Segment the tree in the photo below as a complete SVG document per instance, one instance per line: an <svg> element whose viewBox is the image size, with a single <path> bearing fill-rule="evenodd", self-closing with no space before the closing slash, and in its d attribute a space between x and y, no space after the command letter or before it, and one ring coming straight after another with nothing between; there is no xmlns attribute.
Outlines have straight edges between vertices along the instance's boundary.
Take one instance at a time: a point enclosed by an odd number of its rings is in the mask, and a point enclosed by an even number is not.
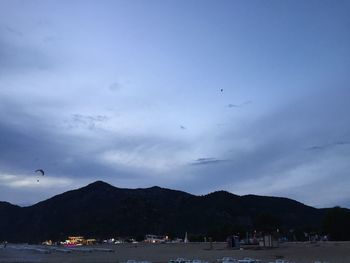
<svg viewBox="0 0 350 263"><path fill-rule="evenodd" d="M329 209L326 214L323 223L323 228L325 233L329 234L331 240L336 240L341 241L350 240L350 211L346 209L339 207L336 207Z"/></svg>

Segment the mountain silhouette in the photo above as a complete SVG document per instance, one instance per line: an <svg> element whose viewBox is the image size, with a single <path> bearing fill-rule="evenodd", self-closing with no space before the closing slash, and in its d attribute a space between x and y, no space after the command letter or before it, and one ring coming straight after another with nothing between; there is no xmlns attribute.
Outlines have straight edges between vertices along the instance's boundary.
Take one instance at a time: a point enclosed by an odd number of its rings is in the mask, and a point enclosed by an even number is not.
<svg viewBox="0 0 350 263"><path fill-rule="evenodd" d="M0 240L7 240L13 242L39 242L50 239L55 240L64 240L70 235L80 235L93 238L130 237L141 237L148 233L159 234L167 234L171 236L183 236L186 231L194 237L207 236L212 236L221 241L228 235L234 232L258 229L274 229L278 227L282 229L314 229L320 227L323 218L327 210L314 208L288 198L270 197L251 195L240 196L224 191L219 191L201 196L193 195L185 192L157 187L134 189L128 189L118 188L101 181L97 181L79 189L68 191L28 207L20 207L4 202L0 202Z"/></svg>

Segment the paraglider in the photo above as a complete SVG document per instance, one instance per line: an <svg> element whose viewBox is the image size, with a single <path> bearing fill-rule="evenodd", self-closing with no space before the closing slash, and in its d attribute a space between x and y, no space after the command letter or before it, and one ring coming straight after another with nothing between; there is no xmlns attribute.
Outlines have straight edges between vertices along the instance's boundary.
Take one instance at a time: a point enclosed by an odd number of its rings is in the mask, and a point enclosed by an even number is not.
<svg viewBox="0 0 350 263"><path fill-rule="evenodd" d="M40 169L35 170L35 173L40 174L42 175L40 176L44 176L45 174L44 170ZM40 181L38 177L37 182L39 182Z"/></svg>
<svg viewBox="0 0 350 263"><path fill-rule="evenodd" d="M35 170L36 174L37 172L41 173L42 176L46 174L45 173L44 170L40 169Z"/></svg>

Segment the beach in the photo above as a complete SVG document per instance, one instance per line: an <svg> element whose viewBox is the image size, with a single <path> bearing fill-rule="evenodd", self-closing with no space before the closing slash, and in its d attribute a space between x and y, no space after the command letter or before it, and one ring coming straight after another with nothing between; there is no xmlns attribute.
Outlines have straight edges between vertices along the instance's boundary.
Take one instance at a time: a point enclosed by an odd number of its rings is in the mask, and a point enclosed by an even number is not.
<svg viewBox="0 0 350 263"><path fill-rule="evenodd" d="M98 263L122 262L126 262L127 260L148 261L159 263L167 262L171 259L183 258L191 260L196 259L213 262L224 257L231 257L237 259L242 259L246 257L263 260L261 261L266 262L274 261L277 259L292 261L296 263L313 263L317 261L331 263L350 263L350 242L320 242L316 243L286 243L280 244L278 248L265 249L251 248L243 248L236 250L226 248L226 243L213 243L213 249L210 249L210 243L195 243L153 244L140 243L134 244L129 243L108 245L99 245L79 247L69 249L59 246L44 246L16 244L8 244L6 248L0 248L0 263L21 262L73 263L84 262Z"/></svg>

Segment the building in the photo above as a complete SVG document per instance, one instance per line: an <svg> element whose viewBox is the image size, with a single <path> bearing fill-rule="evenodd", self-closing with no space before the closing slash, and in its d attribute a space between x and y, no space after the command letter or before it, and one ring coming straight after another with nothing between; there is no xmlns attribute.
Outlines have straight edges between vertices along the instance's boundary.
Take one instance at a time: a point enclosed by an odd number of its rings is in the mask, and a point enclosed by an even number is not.
<svg viewBox="0 0 350 263"><path fill-rule="evenodd" d="M164 243L168 241L169 241L169 240L168 236L161 236L149 234L145 236L145 240L144 241L148 243Z"/></svg>

